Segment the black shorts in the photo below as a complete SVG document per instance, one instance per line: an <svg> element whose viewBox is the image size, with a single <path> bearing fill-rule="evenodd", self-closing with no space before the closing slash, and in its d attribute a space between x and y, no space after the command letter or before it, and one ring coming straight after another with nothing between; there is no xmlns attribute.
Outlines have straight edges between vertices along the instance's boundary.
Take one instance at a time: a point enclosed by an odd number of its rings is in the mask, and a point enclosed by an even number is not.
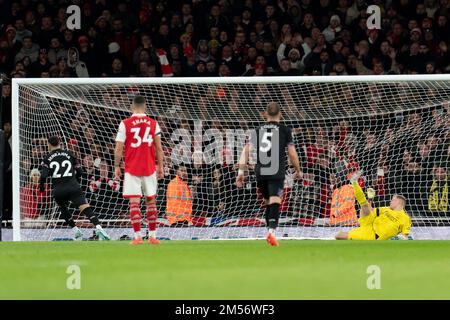
<svg viewBox="0 0 450 320"><path fill-rule="evenodd" d="M71 201L74 206L78 207L82 205L87 204L87 201L84 194L81 189L81 188L78 184L74 184L70 184L62 185L57 185L53 191L53 196L57 204L61 207L66 207Z"/></svg>
<svg viewBox="0 0 450 320"><path fill-rule="evenodd" d="M268 199L272 196L277 196L281 198L282 198L283 194L284 186L284 179L280 179L266 180L258 179L257 182L257 186L259 189L264 199Z"/></svg>

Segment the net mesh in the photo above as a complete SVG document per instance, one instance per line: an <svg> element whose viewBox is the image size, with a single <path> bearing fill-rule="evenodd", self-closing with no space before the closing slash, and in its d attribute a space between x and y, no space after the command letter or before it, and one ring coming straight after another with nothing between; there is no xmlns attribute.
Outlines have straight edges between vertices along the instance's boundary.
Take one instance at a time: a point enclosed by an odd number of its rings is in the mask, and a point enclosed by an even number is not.
<svg viewBox="0 0 450 320"><path fill-rule="evenodd" d="M304 175L303 180L293 180L294 170L287 166L278 233L284 237L330 238L338 230L346 230L357 225L358 208L347 196L348 176L360 169L364 173L359 181L362 187L375 189L374 206L386 206L394 194L402 194L408 199L407 211L413 220L413 232L430 232L430 228L449 225L448 182L450 147L450 87L448 81L368 82L322 82L312 83L292 82L256 83L240 82L211 84L202 82L173 84L158 83L150 79L138 84L108 84L100 80L95 84L19 84L20 188L21 238L29 240L40 239L48 240L66 236L68 231L63 227L49 189L41 194L36 188L35 170L46 152L45 137L58 134L66 146L79 158L84 170L81 185L95 211L112 232L115 238L132 233L128 212L128 204L121 196L122 186L113 182L114 141L120 121L130 115L129 108L132 99L137 93L146 97L150 115L158 120L162 133L162 142L165 155L164 178L159 181L157 198L159 237L175 239L210 238L259 238L265 235L264 205L256 187L256 179L251 165L244 188L237 188L235 184L238 160L249 130L264 122L262 115L268 102L275 101L281 105L284 124L293 128L294 141L299 154ZM175 176L175 165L185 163L188 171L187 182L193 199L189 226L181 222L170 226L166 218L166 192L168 184ZM87 221L71 208L80 226L87 227Z"/></svg>

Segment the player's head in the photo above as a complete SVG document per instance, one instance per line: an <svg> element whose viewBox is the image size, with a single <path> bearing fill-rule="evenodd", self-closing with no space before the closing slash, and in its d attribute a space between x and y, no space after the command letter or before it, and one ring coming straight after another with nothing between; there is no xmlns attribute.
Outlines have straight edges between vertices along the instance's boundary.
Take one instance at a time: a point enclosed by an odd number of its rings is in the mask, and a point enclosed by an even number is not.
<svg viewBox="0 0 450 320"><path fill-rule="evenodd" d="M401 210L405 208L406 204L406 199L404 196L397 194L395 194L392 198L390 204L390 208L393 210Z"/></svg>
<svg viewBox="0 0 450 320"><path fill-rule="evenodd" d="M186 166L182 165L179 165L177 169L177 176L184 180L186 180L187 176L187 170Z"/></svg>
<svg viewBox="0 0 450 320"><path fill-rule="evenodd" d="M57 136L52 136L48 138L48 146L50 150L59 148L61 143L60 138Z"/></svg>
<svg viewBox="0 0 450 320"><path fill-rule="evenodd" d="M269 104L267 106L266 112L266 116L268 121L279 121L281 118L281 113L279 104L276 102L269 102Z"/></svg>
<svg viewBox="0 0 450 320"><path fill-rule="evenodd" d="M134 113L145 113L146 111L146 101L145 97L138 95L134 97L131 109Z"/></svg>

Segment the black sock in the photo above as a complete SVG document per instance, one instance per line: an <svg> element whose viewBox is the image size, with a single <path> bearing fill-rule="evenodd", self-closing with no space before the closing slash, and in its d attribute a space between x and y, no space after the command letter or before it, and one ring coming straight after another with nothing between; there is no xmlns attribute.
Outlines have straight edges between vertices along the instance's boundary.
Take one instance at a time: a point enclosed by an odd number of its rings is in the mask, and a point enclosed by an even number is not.
<svg viewBox="0 0 450 320"><path fill-rule="evenodd" d="M94 226L100 225L100 222L98 218L94 213L91 207L87 207L87 208L82 211L82 212L90 221Z"/></svg>
<svg viewBox="0 0 450 320"><path fill-rule="evenodd" d="M60 207L61 217L61 218L65 220L65 222L68 226L72 227L72 228L76 226L76 225L72 217L69 212L68 208L66 207Z"/></svg>
<svg viewBox="0 0 450 320"><path fill-rule="evenodd" d="M269 222L270 207L269 204L266 204L265 213L265 217L266 225L268 228Z"/></svg>
<svg viewBox="0 0 450 320"><path fill-rule="evenodd" d="M268 218L268 228L272 229L276 229L278 226L279 214L280 204L278 203L273 203L269 205Z"/></svg>

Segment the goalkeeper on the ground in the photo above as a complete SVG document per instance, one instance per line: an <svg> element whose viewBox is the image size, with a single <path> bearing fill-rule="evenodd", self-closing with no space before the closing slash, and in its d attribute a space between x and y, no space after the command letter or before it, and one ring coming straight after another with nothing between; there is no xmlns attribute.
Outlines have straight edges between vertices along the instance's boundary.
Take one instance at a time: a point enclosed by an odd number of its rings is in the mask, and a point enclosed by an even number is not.
<svg viewBox="0 0 450 320"><path fill-rule="evenodd" d="M406 199L405 197L397 194L392 197L389 207L372 208L360 186L357 181L359 174L355 174L350 180L354 190L355 197L361 207L360 212L360 217L358 220L360 226L347 232L339 232L336 236L336 240L388 240L398 235L400 239L408 239L411 227L411 219L405 211ZM368 194L369 198L373 198L374 194L373 190L368 190Z"/></svg>

